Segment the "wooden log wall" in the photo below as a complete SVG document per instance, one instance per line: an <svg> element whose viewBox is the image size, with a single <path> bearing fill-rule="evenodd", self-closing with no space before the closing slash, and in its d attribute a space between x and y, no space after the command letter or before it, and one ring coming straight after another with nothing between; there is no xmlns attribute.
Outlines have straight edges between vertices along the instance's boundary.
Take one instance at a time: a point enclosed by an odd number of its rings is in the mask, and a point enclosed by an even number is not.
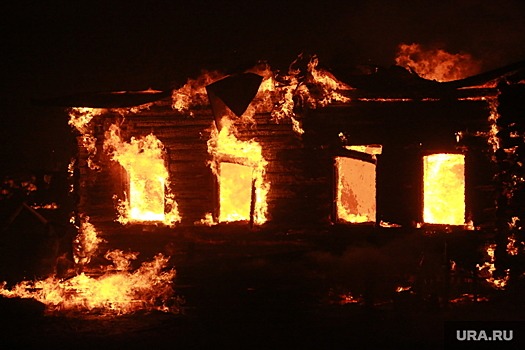
<svg viewBox="0 0 525 350"><path fill-rule="evenodd" d="M353 102L347 105L329 107L306 111L301 117L305 134L299 135L295 133L289 120L274 122L269 112L260 111L254 115L255 124L236 124L239 140L255 140L261 144L263 156L268 163L264 179L271 184L268 196L268 226L291 227L329 224L334 221L334 158L342 145L339 133L344 134L350 145L381 144L384 152L378 156L377 171L377 220L407 225L422 221L422 155L428 153L463 151L467 156L467 212L477 225L489 222L493 207L493 176L486 141L477 132L488 132L490 126L488 122L489 108L486 101L473 101ZM210 213L216 214L218 208L217 183L208 163L212 160L206 149L215 118L209 106L193 110L192 116L179 114L171 108L171 99L157 102L148 109L126 115L121 126L122 136L127 139L152 133L164 143L172 191L178 204L183 225L193 225ZM80 155L81 194L80 207L91 216L105 221L116 217L113 194L125 192L125 172L102 152L103 134L112 123L123 118L116 113L108 113L97 121L96 132L98 151L95 161L101 165L101 171L88 170L85 163L86 154ZM456 137L458 130L471 137L458 144Z"/></svg>
<svg viewBox="0 0 525 350"><path fill-rule="evenodd" d="M163 100L134 114L128 114L123 117L116 112L109 112L96 120L97 153L95 160L100 166L100 170L88 169L86 160L89 154L81 147L79 167L82 186L80 192L80 210L90 216L95 221L110 221L116 218L114 194L121 196L126 190L126 173L120 166L109 160L108 156L102 150L104 133L112 123L119 123L121 130L121 135L125 141L152 133L164 144L170 176L170 186L177 202L182 221L179 225L192 225L204 218L209 213L218 213L217 183L209 164L212 159L208 152L207 145L215 119L209 106L192 110L192 116L179 114L172 109L170 100ZM264 159L268 162L265 175L265 181L270 183L270 189L267 197L268 211L267 216L269 220L267 226L277 225L296 226L329 221L331 202L330 191L331 179L317 155L304 147L301 137L293 131L291 121L285 120L276 123L269 112L259 112L254 115L255 124L236 123L237 137L243 141L254 140L261 144Z"/></svg>
<svg viewBox="0 0 525 350"><path fill-rule="evenodd" d="M171 99L160 101L149 108L134 114L127 115L121 129L127 141L132 137L138 137L153 134L163 143L165 150L165 158L169 173L170 189L178 205L178 210L182 220L181 225L192 225L197 221L204 219L206 214L214 211L214 178L208 164L211 159L207 150L207 144L214 119L210 109L206 108L193 110L193 116L177 113L171 107Z"/></svg>

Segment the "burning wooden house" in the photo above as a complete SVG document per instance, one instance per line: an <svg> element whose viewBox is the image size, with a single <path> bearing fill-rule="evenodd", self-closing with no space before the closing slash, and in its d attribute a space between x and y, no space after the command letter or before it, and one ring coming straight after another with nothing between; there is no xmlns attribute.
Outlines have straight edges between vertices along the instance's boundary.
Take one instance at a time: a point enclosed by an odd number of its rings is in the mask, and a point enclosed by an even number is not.
<svg viewBox="0 0 525 350"><path fill-rule="evenodd" d="M507 192L501 188L510 184L494 180L501 162L516 156L515 164L523 164L524 130L522 101L525 94L523 62L485 73L444 82L422 77L399 66L388 69L371 68L366 73L336 77L318 67L316 58L300 57L285 75L275 73L264 63L248 71L227 75L211 72L170 91L119 92L70 97L53 103L72 106L70 124L78 130L77 188L79 212L89 216L93 223L113 222L176 226L210 225L237 222L263 227L319 226L337 224L383 227L419 227L430 224L469 229L494 226L498 218L497 210L504 210L508 219L520 215L509 213L510 208L523 207L523 194L517 196L512 204ZM513 177L513 188L523 191L524 177L517 172Z"/></svg>
<svg viewBox="0 0 525 350"><path fill-rule="evenodd" d="M511 273L520 275L521 267L509 272L505 255L516 256L523 250L523 214L525 210L525 111L522 103L525 93L525 62L480 74L436 78L405 64L387 69L370 67L358 74L336 76L318 66L317 57L299 57L285 74L273 72L267 64L260 64L249 70L228 75L212 71L169 91L114 92L59 98L45 103L70 107L70 125L76 129L78 152L70 167L76 198L78 236L72 242L74 265L65 271L65 280L54 276L35 282L22 281L10 290L0 285L0 295L10 297L32 297L46 304L49 310L96 310L101 308L121 314L141 310L179 310L172 288L175 269L165 270L169 259L160 253L133 272L131 262L139 254L115 249L106 251L107 266L89 263L105 240L97 236L97 231L109 236L115 232L154 231L159 227L174 231L182 227L232 227L268 229L308 228L324 232L327 227L343 227L343 231L384 232L394 228L423 229L427 232L483 230L494 234L487 249L489 261L477 266L469 255L462 263L471 278L474 267L496 288L504 287ZM443 261L452 261L449 245L433 242L432 248L422 246L430 270L442 281ZM432 285L419 291L422 298L438 293Z"/></svg>

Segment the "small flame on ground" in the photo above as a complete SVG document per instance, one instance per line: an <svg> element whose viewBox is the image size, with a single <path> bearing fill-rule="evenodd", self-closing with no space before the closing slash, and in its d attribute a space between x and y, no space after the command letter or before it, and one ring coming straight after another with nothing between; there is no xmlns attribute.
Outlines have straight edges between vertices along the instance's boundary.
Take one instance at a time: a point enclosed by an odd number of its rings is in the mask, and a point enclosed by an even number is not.
<svg viewBox="0 0 525 350"><path fill-rule="evenodd" d="M50 203L41 205L32 205L30 206L34 209L40 209L55 210L59 208L58 204L57 204L54 202Z"/></svg>
<svg viewBox="0 0 525 350"><path fill-rule="evenodd" d="M449 303L458 304L466 303L471 302L488 302L489 298L486 297L473 294L464 293L459 297L452 299L449 300Z"/></svg>
<svg viewBox="0 0 525 350"><path fill-rule="evenodd" d="M353 296L349 291L348 293L346 293L339 295L339 299L338 304L341 305L355 304L359 304L363 303L363 299L361 297L357 297Z"/></svg>
<svg viewBox="0 0 525 350"><path fill-rule="evenodd" d="M194 225L208 226L208 227L212 226L216 224L213 218L213 217L212 213L206 213L204 218L198 221L194 222Z"/></svg>
<svg viewBox="0 0 525 350"><path fill-rule="evenodd" d="M141 310L151 311L155 310L174 313L180 312L181 299L175 296L172 284L176 271L172 268L167 268L169 257L158 254L150 261L143 262L138 269L132 271L132 261L137 259L139 253L133 252L126 252L117 249L107 251L104 258L112 264L105 267L90 268L90 274L81 272L70 278L59 278L53 275L41 280L31 281L23 281L8 289L5 282L0 285L0 295L9 298L31 298L43 303L47 314L62 313L69 315L92 313L103 315L120 315L132 313ZM74 242L74 261L76 271L87 270L85 267L96 254L100 243L105 241L99 237L96 229L89 221L88 216L82 216L78 234ZM89 274L98 276L93 277Z"/></svg>
<svg viewBox="0 0 525 350"><path fill-rule="evenodd" d="M399 286L396 288L396 292L399 293L404 292L411 291L412 287L410 286Z"/></svg>
<svg viewBox="0 0 525 350"><path fill-rule="evenodd" d="M179 312L178 306L174 301L174 292L172 286L172 281L175 276L175 270L165 270L169 258L159 254L150 262L144 262L135 272L129 269L129 259L137 256L123 254L119 251L109 251L106 257L113 259L113 266L104 271L102 275L96 278L81 273L72 278L63 280L53 276L37 281L23 281L10 289L6 289L6 283L1 284L0 295L10 298L32 298L44 304L47 314L59 313L72 314L79 313L83 314L93 312L104 315L120 315L132 313L141 310L157 310L165 312Z"/></svg>

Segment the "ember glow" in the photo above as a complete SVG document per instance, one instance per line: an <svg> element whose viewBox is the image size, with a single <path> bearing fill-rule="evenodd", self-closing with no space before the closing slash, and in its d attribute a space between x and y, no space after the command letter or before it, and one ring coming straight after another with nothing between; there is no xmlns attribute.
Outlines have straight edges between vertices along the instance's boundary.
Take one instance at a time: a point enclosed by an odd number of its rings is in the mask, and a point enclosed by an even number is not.
<svg viewBox="0 0 525 350"><path fill-rule="evenodd" d="M4 283L0 284L0 295L9 298L31 298L43 303L47 314L53 314L58 313L73 316L80 316L92 313L103 316L121 315L143 310L150 311L155 310L173 313L178 313L182 300L176 297L173 288L173 282L176 272L173 268L168 268L169 258L159 253L150 261L144 261L138 269L133 270L132 264L139 254L134 252L125 252L118 249L106 251L104 257L110 264L103 266L94 266L88 265L90 261L98 252L100 243L105 241L98 236L97 231L86 216L82 216L78 233L74 242L74 267L68 272L69 278L63 278L53 275L41 280L23 281L10 288Z"/></svg>
<svg viewBox="0 0 525 350"><path fill-rule="evenodd" d="M496 244L488 244L486 248L486 261L482 264L478 264L476 265L479 271L481 277L485 278L486 282L488 282L493 288L498 289L505 289L508 282L509 276L509 269L505 269L505 275L501 277L495 277L494 272L496 271L495 262L495 256Z"/></svg>
<svg viewBox="0 0 525 350"><path fill-rule="evenodd" d="M416 73L423 78L440 82L452 81L465 78L479 73L481 67L480 62L476 61L470 54L464 53L459 53L455 54L449 53L441 49L425 49L419 44L414 43L412 44L403 44L399 45L396 61L397 65L404 67Z"/></svg>
<svg viewBox="0 0 525 350"><path fill-rule="evenodd" d="M424 177L423 219L425 223L437 224L462 225L465 223L465 174L464 176L465 160L464 155L458 154L442 154L434 154L423 157Z"/></svg>
<svg viewBox="0 0 525 350"><path fill-rule="evenodd" d="M219 183L219 199L220 207L219 222L250 220L257 224L263 224L267 220L266 216L267 208L266 198L270 184L264 181L265 168L267 163L262 154L262 146L254 140L242 141L235 136L235 127L233 121L224 116L221 121L222 128L219 132L213 125L211 137L208 143L208 151L213 157L214 161L210 163Z"/></svg>
<svg viewBox="0 0 525 350"><path fill-rule="evenodd" d="M146 222L150 221L161 222L167 225L172 225L180 221L177 205L173 196L169 191L169 174L164 161L162 143L152 134L146 136L139 139L132 137L129 143L122 140L120 136L120 130L116 125L112 125L106 134L104 147L111 155L112 159L120 164L126 171L129 178L129 196L127 200L121 200L119 209L120 215L118 221L122 223L135 222Z"/></svg>

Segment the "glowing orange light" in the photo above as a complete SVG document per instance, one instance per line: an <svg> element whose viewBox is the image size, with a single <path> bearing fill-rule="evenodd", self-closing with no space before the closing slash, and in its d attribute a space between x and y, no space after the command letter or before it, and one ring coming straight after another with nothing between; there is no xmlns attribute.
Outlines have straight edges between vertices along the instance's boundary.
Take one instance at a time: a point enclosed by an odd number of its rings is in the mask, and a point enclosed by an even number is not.
<svg viewBox="0 0 525 350"><path fill-rule="evenodd" d="M376 173L375 165L367 162L355 159L342 157L336 157L337 186L336 198L337 208L337 216L338 220L355 223L371 222L375 222L376 218Z"/></svg>
<svg viewBox="0 0 525 350"><path fill-rule="evenodd" d="M423 218L425 223L456 225L463 225L465 222L465 181L464 168L465 160L464 155L458 154L434 154L423 157L424 174L423 205Z"/></svg>
<svg viewBox="0 0 525 350"><path fill-rule="evenodd" d="M403 44L399 45L396 61L397 66L398 65L414 71L420 76L426 79L442 82L462 79L479 73L480 69L480 63L473 58L470 54L464 53L452 54L440 49L424 49L420 44Z"/></svg>
<svg viewBox="0 0 525 350"><path fill-rule="evenodd" d="M134 222L157 221L170 225L180 221L177 204L168 189L168 182L169 174L164 162L163 153L163 145L153 134L137 139L132 137L130 142L125 142L120 138L119 129L116 125L112 125L106 134L104 148L111 153L112 160L117 161L126 171L129 177L129 199L121 201L119 209L121 215L119 219L120 223Z"/></svg>
<svg viewBox="0 0 525 350"><path fill-rule="evenodd" d="M267 209L266 197L269 190L269 183L264 181L265 168L267 163L262 154L262 146L254 140L242 141L235 136L235 127L233 121L224 116L221 121L222 127L220 131L213 127L210 140L208 142L208 152L213 155L212 169L218 178L220 186L220 221L228 221L249 220L253 209L253 221L259 225L267 221L266 215ZM233 159L235 163L223 162L222 159Z"/></svg>

